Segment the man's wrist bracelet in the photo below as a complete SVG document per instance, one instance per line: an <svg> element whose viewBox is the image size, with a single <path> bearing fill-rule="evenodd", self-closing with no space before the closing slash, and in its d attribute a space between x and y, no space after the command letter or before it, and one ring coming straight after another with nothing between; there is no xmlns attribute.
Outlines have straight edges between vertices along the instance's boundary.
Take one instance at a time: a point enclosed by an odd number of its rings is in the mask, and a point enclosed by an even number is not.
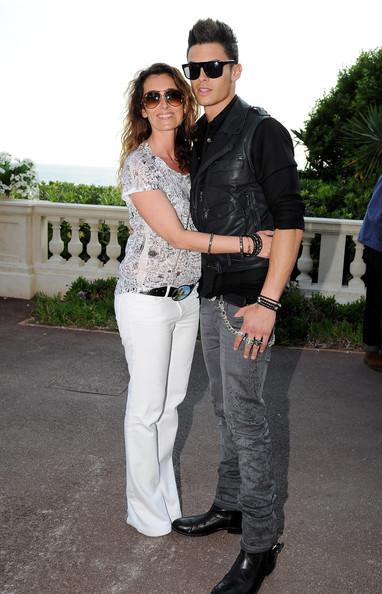
<svg viewBox="0 0 382 594"><path fill-rule="evenodd" d="M259 295L257 299L257 303L262 306L272 310L276 312L282 307L281 303L277 301L262 295Z"/></svg>

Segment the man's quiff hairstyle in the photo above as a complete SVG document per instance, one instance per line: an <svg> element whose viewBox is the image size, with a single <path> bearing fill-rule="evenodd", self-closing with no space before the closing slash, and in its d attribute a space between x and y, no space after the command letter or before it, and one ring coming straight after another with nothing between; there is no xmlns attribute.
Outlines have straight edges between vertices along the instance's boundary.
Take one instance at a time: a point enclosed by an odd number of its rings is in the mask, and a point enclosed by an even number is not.
<svg viewBox="0 0 382 594"><path fill-rule="evenodd" d="M237 39L231 28L226 24L220 21L209 18L204 20L198 20L189 32L187 55L191 47L198 44L213 43L218 43L222 45L229 59L233 59L237 63L239 58L238 53L238 44Z"/></svg>

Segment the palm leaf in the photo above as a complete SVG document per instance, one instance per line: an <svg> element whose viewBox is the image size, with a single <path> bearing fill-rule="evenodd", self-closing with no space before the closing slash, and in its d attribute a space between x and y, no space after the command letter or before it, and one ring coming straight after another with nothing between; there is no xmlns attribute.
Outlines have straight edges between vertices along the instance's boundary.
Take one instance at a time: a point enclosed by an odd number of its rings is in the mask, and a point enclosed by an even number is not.
<svg viewBox="0 0 382 594"><path fill-rule="evenodd" d="M343 139L349 155L348 164L356 166L359 174L366 178L381 174L382 170L382 105L371 105L365 113L360 113L352 118L343 128Z"/></svg>

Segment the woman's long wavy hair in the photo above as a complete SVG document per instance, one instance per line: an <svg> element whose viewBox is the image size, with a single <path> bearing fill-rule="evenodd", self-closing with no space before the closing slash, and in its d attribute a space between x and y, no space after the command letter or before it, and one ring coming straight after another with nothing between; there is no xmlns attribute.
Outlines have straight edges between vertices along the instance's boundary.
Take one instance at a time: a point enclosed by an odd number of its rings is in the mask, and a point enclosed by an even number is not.
<svg viewBox="0 0 382 594"><path fill-rule="evenodd" d="M120 158L120 164L118 174L120 179L126 157L151 135L151 126L147 118L143 118L142 111L143 87L147 78L152 75L167 74L172 77L176 88L183 92L184 98L184 120L177 130L175 145L175 155L182 171L187 172L190 166L191 144L191 136L198 114L198 106L189 86L183 77L179 70L164 63L156 63L145 69L140 71L130 83L126 92L127 98L127 105L125 115L123 132L121 137L122 143Z"/></svg>

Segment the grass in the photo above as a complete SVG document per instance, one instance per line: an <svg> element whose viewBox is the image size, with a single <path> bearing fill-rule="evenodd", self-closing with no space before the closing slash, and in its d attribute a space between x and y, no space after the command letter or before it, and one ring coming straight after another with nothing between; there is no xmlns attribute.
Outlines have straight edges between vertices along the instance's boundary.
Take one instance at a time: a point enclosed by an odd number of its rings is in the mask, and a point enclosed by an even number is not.
<svg viewBox="0 0 382 594"><path fill-rule="evenodd" d="M276 344L284 346L309 346L319 348L336 348L354 350L362 349L362 323L364 304L364 299L345 305L338 304L333 297L324 297L317 294L308 299L296 288L288 288L281 299L283 307L279 310L276 331ZM90 281L80 277L71 286L64 296L49 297L41 293L36 295L32 314L34 321L38 324L95 329L117 330L117 326L114 314L114 291L116 282L115 278Z"/></svg>

